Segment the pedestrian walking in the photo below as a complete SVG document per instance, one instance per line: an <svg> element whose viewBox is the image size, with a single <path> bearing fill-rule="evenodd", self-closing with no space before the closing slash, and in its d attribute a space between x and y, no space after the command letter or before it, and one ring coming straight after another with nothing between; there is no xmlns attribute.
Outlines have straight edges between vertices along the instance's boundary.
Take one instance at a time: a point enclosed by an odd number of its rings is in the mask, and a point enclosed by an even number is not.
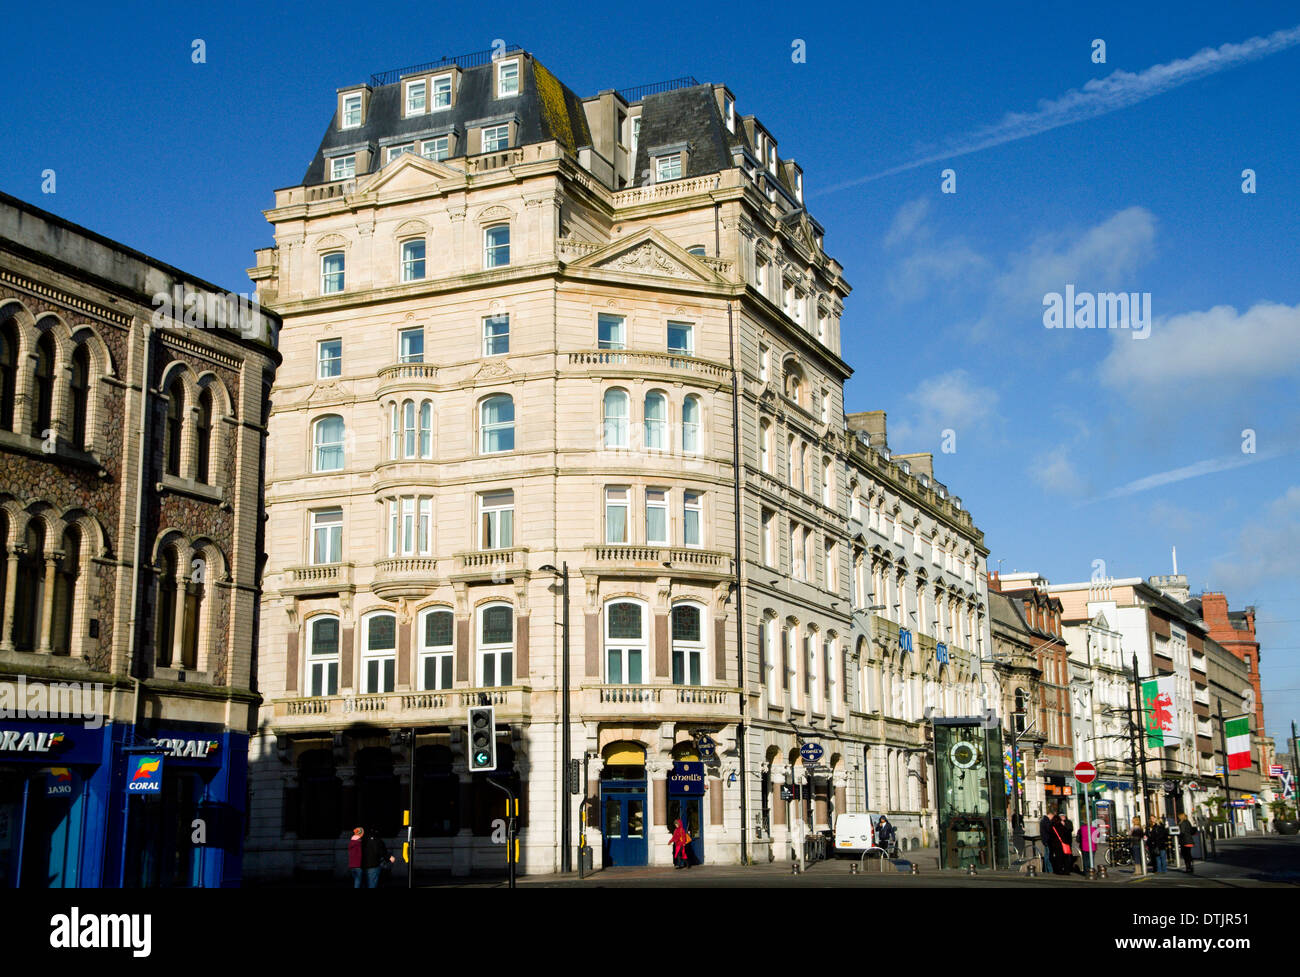
<svg viewBox="0 0 1300 977"><path fill-rule="evenodd" d="M1043 871L1048 874L1054 874L1053 859L1053 850L1051 840L1051 820L1044 812L1039 821L1039 838L1044 850L1042 858L1043 864Z"/></svg>
<svg viewBox="0 0 1300 977"><path fill-rule="evenodd" d="M363 861L363 842L365 831L360 827L355 827L353 833L348 842L348 865L351 875L353 888L362 888L364 878L362 865Z"/></svg>
<svg viewBox="0 0 1300 977"><path fill-rule="evenodd" d="M1075 836L1074 825L1067 813L1062 816L1063 830L1063 836L1066 842L1065 857L1065 874L1076 872L1083 874L1078 868L1077 843ZM1073 839L1074 845L1070 844Z"/></svg>
<svg viewBox="0 0 1300 977"><path fill-rule="evenodd" d="M365 887L374 889L379 887L380 876L383 869L395 862L395 857L390 854L385 843L377 830L373 828L364 833L364 837L362 841L362 867L364 871L366 883Z"/></svg>
<svg viewBox="0 0 1300 977"><path fill-rule="evenodd" d="M1188 818L1185 812L1178 815L1179 838L1179 844L1185 864L1185 871L1189 874L1194 874L1193 865L1193 850L1198 829Z"/></svg>
<svg viewBox="0 0 1300 977"><path fill-rule="evenodd" d="M1079 847L1082 856L1083 870L1085 874L1095 867L1095 861L1096 841L1098 829L1094 825L1085 824L1080 827L1078 835Z"/></svg>
<svg viewBox="0 0 1300 977"><path fill-rule="evenodd" d="M892 857L897 853L893 849L896 838L896 833L893 825L888 820L882 813L876 825L876 846L882 849Z"/></svg>
<svg viewBox="0 0 1300 977"><path fill-rule="evenodd" d="M1167 872L1167 850L1169 834L1161 819L1157 817L1151 819L1146 836L1149 856L1155 873L1163 873Z"/></svg>
<svg viewBox="0 0 1300 977"><path fill-rule="evenodd" d="M1143 864L1142 849L1145 832L1140 818L1135 816L1132 820L1132 826L1130 832L1130 848L1132 860L1135 867L1134 871L1137 872Z"/></svg>
<svg viewBox="0 0 1300 977"><path fill-rule="evenodd" d="M690 868L689 861L688 847L692 840L681 820L677 819L671 837L673 860L675 869Z"/></svg>
<svg viewBox="0 0 1300 977"><path fill-rule="evenodd" d="M1065 826L1065 821L1059 813L1051 819L1049 830L1049 844L1053 858L1053 870L1054 874L1068 875L1073 858L1070 840L1070 834Z"/></svg>

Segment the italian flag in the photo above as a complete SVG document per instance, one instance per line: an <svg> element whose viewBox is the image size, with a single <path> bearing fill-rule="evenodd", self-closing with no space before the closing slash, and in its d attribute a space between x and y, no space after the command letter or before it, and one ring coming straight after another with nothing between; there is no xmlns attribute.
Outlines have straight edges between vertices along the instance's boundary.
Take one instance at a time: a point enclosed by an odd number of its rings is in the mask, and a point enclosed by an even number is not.
<svg viewBox="0 0 1300 977"><path fill-rule="evenodd" d="M1229 770L1246 769L1251 766L1250 749L1249 716L1241 716L1224 721L1224 731Z"/></svg>

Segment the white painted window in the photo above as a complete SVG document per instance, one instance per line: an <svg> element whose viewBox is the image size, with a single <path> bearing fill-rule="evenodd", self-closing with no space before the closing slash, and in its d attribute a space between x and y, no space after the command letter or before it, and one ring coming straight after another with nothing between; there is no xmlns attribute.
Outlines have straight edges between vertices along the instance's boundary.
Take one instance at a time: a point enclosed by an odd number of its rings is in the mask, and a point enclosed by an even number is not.
<svg viewBox="0 0 1300 977"><path fill-rule="evenodd" d="M362 123L362 94L346 95L343 101L343 116L341 128L346 129L359 127Z"/></svg>
<svg viewBox="0 0 1300 977"><path fill-rule="evenodd" d="M513 606L505 603L492 603L480 607L478 611L479 669L479 683L481 687L497 687L513 685L514 620Z"/></svg>
<svg viewBox="0 0 1300 977"><path fill-rule="evenodd" d="M321 294L330 294L340 292L344 289L345 279L345 256L343 252L334 252L321 256Z"/></svg>
<svg viewBox="0 0 1300 977"><path fill-rule="evenodd" d="M668 349L669 353L677 353L688 356L694 356L693 325L689 323L679 322L669 322L667 327Z"/></svg>
<svg viewBox="0 0 1300 977"><path fill-rule="evenodd" d="M761 513L762 527L763 559L764 564L770 567L777 567L776 515L774 511L764 508Z"/></svg>
<svg viewBox="0 0 1300 977"><path fill-rule="evenodd" d="M386 162L390 163L401 155L415 152L415 145L413 142L387 147Z"/></svg>
<svg viewBox="0 0 1300 977"><path fill-rule="evenodd" d="M500 314L483 318L483 356L503 355L509 352L509 314Z"/></svg>
<svg viewBox="0 0 1300 977"><path fill-rule="evenodd" d="M628 448L628 430L629 396L625 390L615 388L606 391L603 398L603 442L605 449Z"/></svg>
<svg viewBox="0 0 1300 977"><path fill-rule="evenodd" d="M356 171L356 160L355 153L341 156L334 157L330 160L331 174L331 180L351 179L355 177Z"/></svg>
<svg viewBox="0 0 1300 977"><path fill-rule="evenodd" d="M621 350L626 348L625 317L606 314L598 314L598 349L608 349Z"/></svg>
<svg viewBox="0 0 1300 977"><path fill-rule="evenodd" d="M681 179L682 175L682 157L680 152L656 157L656 182L663 182Z"/></svg>
<svg viewBox="0 0 1300 977"><path fill-rule="evenodd" d="M339 651L339 617L324 613L310 618L307 623L307 690L309 695L315 697L336 695L338 691Z"/></svg>
<svg viewBox="0 0 1300 977"><path fill-rule="evenodd" d="M424 334L423 327L412 328L399 331L399 361L403 363L423 363L424 345Z"/></svg>
<svg viewBox="0 0 1300 977"><path fill-rule="evenodd" d="M311 512L311 545L310 562L314 565L321 565L337 563L341 561L343 513L341 508L322 509Z"/></svg>
<svg viewBox="0 0 1300 977"><path fill-rule="evenodd" d="M497 62L497 97L507 97L519 94L520 86L520 78L519 73L520 65L518 60Z"/></svg>
<svg viewBox="0 0 1300 977"><path fill-rule="evenodd" d="M437 161L449 159L450 136L443 135L422 141L422 154L424 158Z"/></svg>
<svg viewBox="0 0 1300 977"><path fill-rule="evenodd" d="M318 379L326 379L341 376L341 352L342 342L340 338L318 341Z"/></svg>
<svg viewBox="0 0 1300 977"><path fill-rule="evenodd" d="M772 449L771 444L773 434L771 422L763 418L760 422L759 435L759 455L760 469L763 473L770 474Z"/></svg>
<svg viewBox="0 0 1300 977"><path fill-rule="evenodd" d="M431 108L436 111L450 107L452 95L452 75L442 75L432 79Z"/></svg>
<svg viewBox="0 0 1300 977"><path fill-rule="evenodd" d="M396 642L396 616L389 612L375 612L364 617L362 622L361 691L366 694L372 694L392 692L395 687Z"/></svg>
<svg viewBox="0 0 1300 977"><path fill-rule="evenodd" d="M503 267L510 263L510 230L509 225L497 225L484 230L485 268Z"/></svg>
<svg viewBox="0 0 1300 977"><path fill-rule="evenodd" d="M684 453L698 453L700 449L700 424L701 402L699 397L695 395L689 395L683 399L682 416L682 449Z"/></svg>
<svg viewBox="0 0 1300 977"><path fill-rule="evenodd" d="M424 279L425 269L426 243L424 239L405 241L401 246L401 278L403 282L409 282Z"/></svg>
<svg viewBox="0 0 1300 977"><path fill-rule="evenodd" d="M344 466L344 452L345 430L343 418L337 415L330 415L319 419L313 424L314 460L314 471L318 472L341 471Z"/></svg>
<svg viewBox="0 0 1300 977"><path fill-rule="evenodd" d="M513 547L514 490L497 491L479 494L480 548L485 550L504 549Z"/></svg>
<svg viewBox="0 0 1300 977"><path fill-rule="evenodd" d="M485 127L482 131L482 152L497 152L509 148L509 124Z"/></svg>
<svg viewBox="0 0 1300 977"><path fill-rule="evenodd" d="M667 446L668 402L666 394L661 391L651 391L646 396L644 403L644 445L647 450L665 450Z"/></svg>
<svg viewBox="0 0 1300 977"><path fill-rule="evenodd" d="M405 114L408 116L426 113L426 102L427 86L424 80L406 82L406 101Z"/></svg>
<svg viewBox="0 0 1300 977"><path fill-rule="evenodd" d="M671 616L672 682L677 685L702 685L705 681L705 613L703 605L693 602L680 602L673 605Z"/></svg>
<svg viewBox="0 0 1300 977"><path fill-rule="evenodd" d="M629 490L625 487L607 488L605 492L605 543L616 544L628 543Z"/></svg>
<svg viewBox="0 0 1300 977"><path fill-rule="evenodd" d="M608 684L641 684L645 679L644 664L648 654L648 643L645 605L639 601L619 600L608 602L605 606L604 620L605 626L605 679Z"/></svg>
<svg viewBox="0 0 1300 977"><path fill-rule="evenodd" d="M687 547L702 547L703 498L702 493L694 491L686 490L683 494L683 545Z"/></svg>
<svg viewBox="0 0 1300 977"><path fill-rule="evenodd" d="M481 430L480 453L485 454L513 451L515 444L515 413L513 399L508 395L494 395L483 401L480 407L480 424Z"/></svg>
<svg viewBox="0 0 1300 977"><path fill-rule="evenodd" d="M453 685L454 639L454 619L452 611L445 608L432 608L422 612L418 621L419 689L428 691L451 689Z"/></svg>
<svg viewBox="0 0 1300 977"><path fill-rule="evenodd" d="M645 491L645 538L647 544L668 545L670 541L669 536L668 491L664 489L652 488Z"/></svg>

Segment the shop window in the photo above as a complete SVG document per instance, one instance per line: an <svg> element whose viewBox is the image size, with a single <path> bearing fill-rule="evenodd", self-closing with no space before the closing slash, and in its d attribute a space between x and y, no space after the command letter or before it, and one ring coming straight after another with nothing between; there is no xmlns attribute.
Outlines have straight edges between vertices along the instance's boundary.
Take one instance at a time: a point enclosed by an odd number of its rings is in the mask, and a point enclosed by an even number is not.
<svg viewBox="0 0 1300 977"><path fill-rule="evenodd" d="M287 806L295 817L298 838L303 839L336 839L341 831L341 806L342 784L336 774L331 749L309 750L299 758L298 781L296 803ZM286 828L292 829L293 823L286 817Z"/></svg>

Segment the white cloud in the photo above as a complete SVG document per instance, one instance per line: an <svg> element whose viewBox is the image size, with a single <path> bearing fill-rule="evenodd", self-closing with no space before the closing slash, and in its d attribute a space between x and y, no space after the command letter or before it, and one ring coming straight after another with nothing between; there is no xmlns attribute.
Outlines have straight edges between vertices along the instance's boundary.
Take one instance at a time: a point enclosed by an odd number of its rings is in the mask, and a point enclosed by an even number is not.
<svg viewBox="0 0 1300 977"><path fill-rule="evenodd" d="M1059 445L1037 456L1028 470L1030 477L1044 490L1053 494L1078 495L1084 490L1084 483L1068 453L1066 446Z"/></svg>
<svg viewBox="0 0 1300 977"><path fill-rule="evenodd" d="M977 386L965 370L957 369L919 382L907 398L912 407L907 419L895 425L890 435L890 446L899 451L926 450L924 446L941 441L945 429L956 431L959 442L963 435L984 425L996 417L998 394L993 388Z"/></svg>
<svg viewBox="0 0 1300 977"><path fill-rule="evenodd" d="M928 236L929 229L925 223L931 209L931 200L927 197L921 197L903 204L898 210L884 239L884 246L888 248L913 238L922 238Z"/></svg>
<svg viewBox="0 0 1300 977"><path fill-rule="evenodd" d="M1117 70L1104 78L1090 80L1082 88L1069 90L1057 98L1040 100L1036 111L1007 113L999 122L959 137L942 152L931 154L882 172L839 183L820 190L823 194L858 185L940 161L944 161L1114 112L1204 77L1257 60L1300 44L1300 26L1276 31L1265 37L1257 36L1239 43L1226 43L1216 48L1205 48L1190 57L1151 66L1137 73Z"/></svg>
<svg viewBox="0 0 1300 977"><path fill-rule="evenodd" d="M1274 584L1280 579L1294 581L1297 574L1296 553L1300 551L1300 485L1293 485L1270 503L1261 519L1244 525L1238 536L1233 553L1212 563L1212 571L1215 588L1231 592L1248 591L1259 584Z"/></svg>
<svg viewBox="0 0 1300 977"><path fill-rule="evenodd" d="M1300 304L1294 306L1262 301L1243 313L1228 305L1161 318L1157 316L1148 339L1135 343L1130 335L1118 336L1110 353L1100 366L1100 377L1106 385L1126 391L1135 399L1166 396L1171 385L1187 391L1200 381L1236 385L1300 372ZM1153 305L1158 306L1158 296L1153 296Z"/></svg>

